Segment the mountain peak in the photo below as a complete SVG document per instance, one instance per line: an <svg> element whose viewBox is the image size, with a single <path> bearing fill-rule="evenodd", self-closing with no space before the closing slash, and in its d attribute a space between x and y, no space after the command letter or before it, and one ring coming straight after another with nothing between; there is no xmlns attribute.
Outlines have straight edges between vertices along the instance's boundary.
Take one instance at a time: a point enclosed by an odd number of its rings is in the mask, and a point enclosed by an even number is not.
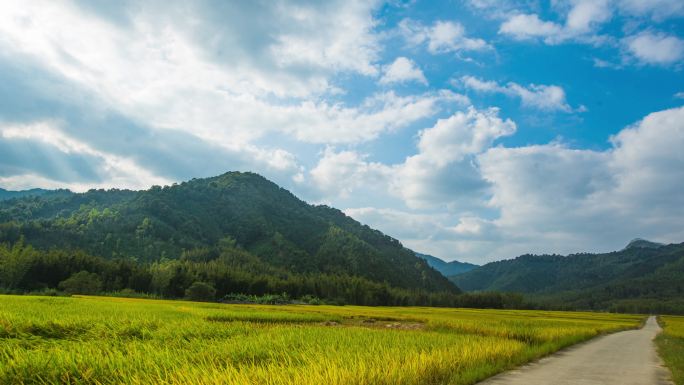
<svg viewBox="0 0 684 385"><path fill-rule="evenodd" d="M656 249L665 246L661 243L654 242L639 238L634 238L636 239L631 240L627 246L624 248L627 249L639 248L646 249Z"/></svg>
<svg viewBox="0 0 684 385"><path fill-rule="evenodd" d="M35 232L26 236L26 241L36 247L78 248L104 258L133 257L139 260L153 262L163 256L170 260L218 249L224 239L228 238L252 258L259 261L264 271L282 271L293 274L315 274L339 277L359 277L375 283L403 289L458 293L459 289L394 239L359 223L338 210L306 203L290 192L259 174L248 172L228 172L215 177L194 179L164 187L157 186L141 191L94 190L58 199L47 195L24 205L9 201L0 204L0 221L17 223L16 235L23 230L23 225L41 220L41 229L53 228L42 223L55 223L56 233ZM0 242L10 241L0 231ZM69 222L80 226L62 225Z"/></svg>

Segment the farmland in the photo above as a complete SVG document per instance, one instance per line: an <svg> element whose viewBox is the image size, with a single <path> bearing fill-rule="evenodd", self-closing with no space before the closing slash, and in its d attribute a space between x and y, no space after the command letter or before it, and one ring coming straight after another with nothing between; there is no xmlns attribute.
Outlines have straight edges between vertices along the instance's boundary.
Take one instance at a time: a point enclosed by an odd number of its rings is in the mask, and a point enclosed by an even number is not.
<svg viewBox="0 0 684 385"><path fill-rule="evenodd" d="M596 313L429 308L288 305L284 306L222 304L98 297L53 297L1 296L0 304L0 384L38 384L55 383L90 384L343 384L470 384L506 369L600 334L639 326L644 317Z"/></svg>
<svg viewBox="0 0 684 385"><path fill-rule="evenodd" d="M684 317L667 316L659 317L661 325L664 327L664 332L659 335L656 340L659 352L665 363L671 370L673 379L677 385L684 385Z"/></svg>

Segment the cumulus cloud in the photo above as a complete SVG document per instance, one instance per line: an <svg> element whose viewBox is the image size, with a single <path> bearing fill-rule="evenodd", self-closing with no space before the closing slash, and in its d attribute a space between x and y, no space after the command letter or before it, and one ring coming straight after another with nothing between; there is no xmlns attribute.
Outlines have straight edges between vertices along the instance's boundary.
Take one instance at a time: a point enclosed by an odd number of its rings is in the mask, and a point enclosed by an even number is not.
<svg viewBox="0 0 684 385"><path fill-rule="evenodd" d="M392 180L389 187L391 193L402 198L407 206L412 208L449 207L455 210L468 210L479 205L481 195L486 193L486 185L480 176L473 161L473 157L488 148L498 138L513 134L516 129L515 123L508 119L503 119L498 116L499 110L495 108L480 110L470 107L467 111L456 113L445 119L441 119L432 127L419 132L418 153L405 159L403 164L395 165Z"/></svg>
<svg viewBox="0 0 684 385"><path fill-rule="evenodd" d="M297 5L283 2L276 6L232 7L225 15L233 21L213 20L211 5L201 2L186 6L151 3L125 11L130 15L127 23L115 23L70 3L40 2L30 3L10 1L2 3L0 15L1 47L14 57L38 63L47 70L90 92L106 107L158 129L180 130L235 150L275 131L295 135L303 141L351 142L373 138L389 126L396 126L378 119L378 105L372 105L372 113L361 107L348 107L319 97L338 90L329 80L335 73L346 72L375 76L378 47L371 11L374 4L368 2ZM388 105L392 114L405 115L402 106L414 112L431 101L402 102L395 98ZM333 122L309 129L317 121ZM244 20L261 20L247 26ZM203 20L199 25L192 24L191 20ZM339 126L350 127L345 131L338 131ZM375 123L387 124L378 130ZM176 18L178 12L188 13Z"/></svg>
<svg viewBox="0 0 684 385"><path fill-rule="evenodd" d="M658 21L674 17L679 17L684 15L684 2L677 0L621 0L617 2L621 11L627 14L639 16L646 16Z"/></svg>
<svg viewBox="0 0 684 385"><path fill-rule="evenodd" d="M4 156L0 162L0 176L9 187L53 187L54 183L47 182L48 176L54 181L61 182L61 187L68 187L76 191L83 191L93 187L112 187L129 186L133 188L144 188L152 184L170 184L169 180L155 175L129 159L92 148L91 146L67 135L53 122L35 122L30 124L0 125L0 147L8 146L10 151L3 151ZM36 152L31 156L39 158L26 162L11 149L18 147L27 147L45 146L42 150ZM39 159L49 153L51 159ZM20 159L20 165L11 165ZM44 175L36 174L38 171Z"/></svg>
<svg viewBox="0 0 684 385"><path fill-rule="evenodd" d="M454 219L454 216L443 212L437 212L428 214L411 211L370 207L344 209L346 214L363 223L369 224L371 227L383 229L385 232L401 239L404 245L414 250L433 255L448 260L457 259L461 261L476 263L482 263L483 248L491 249L497 236L496 230L489 221L468 216L464 216L459 219Z"/></svg>
<svg viewBox="0 0 684 385"><path fill-rule="evenodd" d="M124 2L102 9L69 2L33 2L8 1L0 4L0 65L14 75L5 76L17 98L6 102L0 112L4 121L39 105L38 119L57 117L61 120L60 130L95 151L110 154L172 181L231 169L259 171L281 183L293 180L302 182L303 168L296 156L275 141L270 145L262 144L278 136L291 138L298 143L325 144L361 143L433 115L445 104L465 103L468 98L448 91L434 91L419 95L398 95L392 92L371 93L351 106L335 97L342 91L333 81L340 74L375 78L379 72L378 57L379 47L372 13L375 2L329 2L318 4L291 3L227 5L205 1L184 4L153 1L134 7ZM93 187L110 174L90 175ZM398 81L402 67L384 74ZM136 181L122 182L122 187L140 187ZM35 122L35 117L23 116L18 121ZM40 139L33 136L21 140L34 143Z"/></svg>
<svg viewBox="0 0 684 385"><path fill-rule="evenodd" d="M629 54L642 63L654 65L669 65L679 63L684 59L684 40L678 38L678 37L650 31L645 31L636 35L626 38L623 42Z"/></svg>
<svg viewBox="0 0 684 385"><path fill-rule="evenodd" d="M383 68L384 73L379 82L382 84L401 83L413 81L426 85L429 84L422 71L413 61L405 57L399 57L391 64Z"/></svg>
<svg viewBox="0 0 684 385"><path fill-rule="evenodd" d="M245 105L246 112L242 123L246 132L250 128L256 130L273 127L282 133L290 134L300 141L314 143L358 143L374 139L383 133L404 127L420 119L432 116L439 108L439 103L450 102L459 102L464 100L464 96L446 91L432 92L419 95L400 96L391 91L368 96L360 106L352 107L324 102L306 101L294 106ZM242 116L236 111L233 118ZM257 110L259 106L263 107L261 111ZM264 115L265 110L270 113Z"/></svg>
<svg viewBox="0 0 684 385"><path fill-rule="evenodd" d="M367 161L365 156L352 151L344 151L336 152L331 148L327 148L319 162L310 172L313 181L318 187L329 195L336 194L342 197L347 197L356 189L362 187L369 188L380 185L390 176L391 172L390 168L381 163Z"/></svg>
<svg viewBox="0 0 684 385"><path fill-rule="evenodd" d="M572 3L571 8L567 15L565 26L566 33L573 35L578 35L592 32L597 26L610 20L612 16L612 8L609 0L577 0Z"/></svg>
<svg viewBox="0 0 684 385"><path fill-rule="evenodd" d="M513 15L500 26L499 33L509 35L516 39L521 40L532 38L547 38L547 37L560 35L562 31L562 26L552 22L540 20L538 15L534 14L519 14L517 15Z"/></svg>
<svg viewBox="0 0 684 385"><path fill-rule="evenodd" d="M684 188L684 156L679 149L684 145L684 107L650 114L640 122L623 130L612 138L613 148L606 151L576 150L555 144L515 148L493 148L478 157L481 173L492 186L491 205L500 208L500 217L493 222L510 242L511 249L504 253L512 255L523 250L564 253L595 250L613 250L623 246L630 238L643 237L669 242L680 241L684 238L684 230L677 224L684 213L684 199L680 193Z"/></svg>
<svg viewBox="0 0 684 385"><path fill-rule="evenodd" d="M445 119L438 120L434 126L418 133L419 139L418 143L419 155L424 157L436 165L443 165L455 161L462 160L465 156L479 153L490 146L494 140L500 137L513 134L516 129L516 124L509 119L503 120L498 115L500 111L496 108L491 108L479 111L473 107L464 112L460 111Z"/></svg>
<svg viewBox="0 0 684 385"><path fill-rule="evenodd" d="M598 27L612 18L613 10L609 0L576 0L571 2L565 11L565 22L561 24L554 22L541 20L536 13L527 14L523 13L509 15L499 28L499 34L508 35L518 40L533 39L541 39L548 44L557 44L570 39L578 39L596 42L600 40L595 34Z"/></svg>
<svg viewBox="0 0 684 385"><path fill-rule="evenodd" d="M426 26L416 21L409 19L404 19L399 24L399 30L409 44L414 45L426 44L429 52L435 54L464 51L478 51L487 50L493 48L485 40L478 38L470 38L466 36L465 29L460 23L451 21L436 21L432 26Z"/></svg>
<svg viewBox="0 0 684 385"><path fill-rule="evenodd" d="M406 158L404 162L392 165L369 162L361 155L352 151L342 151L338 152L328 149L311 172L313 180L321 190L340 196L347 196L360 187L379 186L389 193L399 198L408 206L414 208L445 207L449 205L455 209L466 210L481 203L480 196L486 187L473 162L474 156L486 150L498 138L513 134L516 129L515 123L508 119L503 119L498 116L499 110L495 108L480 110L471 107L466 111L459 111L447 118L438 120L434 126L421 131L418 135L417 153Z"/></svg>
<svg viewBox="0 0 684 385"><path fill-rule="evenodd" d="M492 146L493 138L510 133L512 128L481 112L471 111L453 120L472 121L466 124L443 121L440 125L425 130L420 139L419 153L401 163L387 168L384 175L392 176L389 182L402 181L406 209L367 207L347 209L346 214L401 238L409 247L445 258L481 262L516 256L525 253L571 253L587 251L609 251L621 248L632 238L641 237L664 242L678 242L684 239L681 218L684 214L684 152L684 107L649 114L641 121L622 130L611 138L612 147L604 151L574 149L560 143L517 147ZM474 154L471 171L483 182L477 190L471 190L465 196L476 195L480 202L471 201L464 207L425 205L423 199L458 202L464 197L452 191L449 200L434 194L448 180L459 180L452 174L430 179L429 175L438 175L442 168L424 154L435 154L437 160L445 157L441 151L425 151L434 142L446 148L458 143L448 154ZM424 166L402 178L402 173L411 170L412 159L420 159ZM484 141L473 140L477 135L457 136L466 126L471 133L483 132ZM478 114L489 129L479 131L472 122ZM442 131L452 132L451 141L442 137ZM450 164L462 166L454 155ZM455 130L446 130L446 126L461 127Z"/></svg>
<svg viewBox="0 0 684 385"><path fill-rule="evenodd" d="M570 42L622 49L622 64L600 59L594 59L595 66L605 68L623 68L625 64L641 63L646 64L668 65L681 60L682 55L681 40L677 36L654 32L643 28L644 24L649 22L662 23L668 19L684 17L684 2L677 0L573 0L551 1L551 13L559 16L552 19L546 19L541 16L539 4L527 2L513 3L509 1L469 0L468 4L474 9L492 18L502 20L497 33L521 41L541 41L550 46ZM622 32L629 36L622 38L614 34L607 26L617 16L621 16Z"/></svg>
<svg viewBox="0 0 684 385"><path fill-rule="evenodd" d="M524 106L546 110L555 110L567 112L572 112L573 108L568 105L564 89L556 85L541 85L531 84L527 86L523 86L514 82L510 82L505 85L501 85L493 81L487 81L471 76L464 76L460 79L460 83L467 88L478 92L489 93L501 93L513 97L518 97Z"/></svg>

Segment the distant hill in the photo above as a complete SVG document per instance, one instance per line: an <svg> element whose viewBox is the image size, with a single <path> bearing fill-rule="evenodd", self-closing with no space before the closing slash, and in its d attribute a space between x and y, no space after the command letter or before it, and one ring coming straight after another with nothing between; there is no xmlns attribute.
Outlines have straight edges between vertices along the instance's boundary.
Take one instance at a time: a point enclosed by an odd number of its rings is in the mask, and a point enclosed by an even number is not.
<svg viewBox="0 0 684 385"><path fill-rule="evenodd" d="M427 261L430 266L441 273L447 277L460 274L474 269L480 266L474 264L463 262L455 261L447 262L439 258L429 255L416 252L415 255Z"/></svg>
<svg viewBox="0 0 684 385"><path fill-rule="evenodd" d="M636 248L645 248L656 249L661 247L665 245L664 244L650 241L638 238L637 238L633 240L629 242L629 243L625 248L625 249Z"/></svg>
<svg viewBox="0 0 684 385"><path fill-rule="evenodd" d="M7 190L0 188L0 201L5 200L16 198L20 198L30 196L41 196L47 194L67 194L70 192L67 190L51 190L39 189L39 188L27 190L15 191Z"/></svg>
<svg viewBox="0 0 684 385"><path fill-rule="evenodd" d="M602 254L578 254L566 256L552 255L524 255L514 259L489 263L473 270L450 278L462 289L468 291L497 291L525 293L530 298L535 298L562 306L595 309L607 309L628 304L639 309L643 306L680 306L684 308L684 244L661 245L643 240L632 241L624 250Z"/></svg>
<svg viewBox="0 0 684 385"><path fill-rule="evenodd" d="M212 250L223 242L234 244L260 261L259 266L267 266L282 272L355 276L400 288L458 293L460 289L395 239L354 220L338 210L325 206L314 206L300 200L288 191L257 174L232 172L211 178L197 179L164 187L156 186L144 191L116 190L97 190L76 194L34 194L18 199L0 201L0 242L17 242L20 236L29 244L44 250L52 248L78 249L107 258L128 258L151 262L163 259L179 259L187 255L212 257Z"/></svg>

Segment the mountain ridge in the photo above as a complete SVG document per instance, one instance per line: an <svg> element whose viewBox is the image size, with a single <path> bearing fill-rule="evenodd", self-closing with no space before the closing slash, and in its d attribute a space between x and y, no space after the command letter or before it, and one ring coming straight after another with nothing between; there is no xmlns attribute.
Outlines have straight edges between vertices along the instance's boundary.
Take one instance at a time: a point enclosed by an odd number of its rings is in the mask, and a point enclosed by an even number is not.
<svg viewBox="0 0 684 385"><path fill-rule="evenodd" d="M664 244L656 242L654 242L644 239L640 238L636 238L632 240L631 240L625 248L625 249L636 248L649 248L656 249L665 246Z"/></svg>
<svg viewBox="0 0 684 385"><path fill-rule="evenodd" d="M227 238L271 266L300 274L347 274L408 289L459 292L457 287L398 241L352 219L339 210L324 206L309 205L285 189L255 173L228 172L212 178L197 178L169 186L154 186L147 190L136 191L112 189L43 197L31 196L0 202L0 242L15 242L21 237L37 248L78 248L106 258L135 258L142 261L153 261L163 258L177 259L189 251L215 246Z"/></svg>
<svg viewBox="0 0 684 385"><path fill-rule="evenodd" d="M49 189L36 188L25 190L7 190L0 187L0 201L31 196L40 196L48 194L68 194L72 192L65 189L47 190Z"/></svg>
<svg viewBox="0 0 684 385"><path fill-rule="evenodd" d="M629 301L634 306L671 306L667 309L684 309L684 303L681 299L684 290L684 243L651 247L631 246L615 252L593 254L587 253L564 256L556 255L523 255L513 259L489 263L468 272L449 278L465 291L494 291L523 293L528 297L542 302L565 306L569 308L608 309Z"/></svg>

